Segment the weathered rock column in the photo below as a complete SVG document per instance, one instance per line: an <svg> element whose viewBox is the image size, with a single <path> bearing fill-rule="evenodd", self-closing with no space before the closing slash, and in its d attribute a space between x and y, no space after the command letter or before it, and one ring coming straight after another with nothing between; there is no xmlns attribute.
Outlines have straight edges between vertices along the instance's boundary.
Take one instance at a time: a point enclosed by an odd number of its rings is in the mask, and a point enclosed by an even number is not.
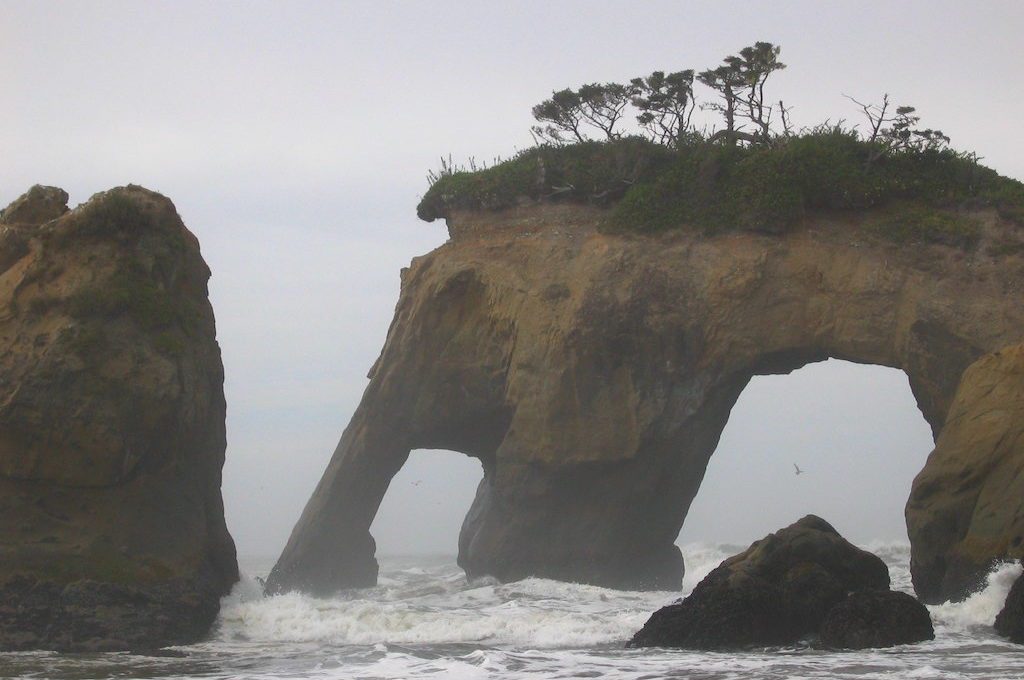
<svg viewBox="0 0 1024 680"><path fill-rule="evenodd" d="M915 590L924 601L935 603L964 596L983 583L982 578L995 559L1024 557L1024 345L1017 344L980 358L965 371L945 424L925 467L915 479L905 513L912 544L912 568Z"/></svg>
<svg viewBox="0 0 1024 680"><path fill-rule="evenodd" d="M190 643L206 635L217 614L220 600L238 579L234 544L226 528L220 488L225 449L225 408L222 364L206 287L210 275L195 237L185 228L168 198L132 185L101 193L73 211L66 210L67 193L53 187L35 187L0 215L0 649L113 650Z"/></svg>
<svg viewBox="0 0 1024 680"><path fill-rule="evenodd" d="M356 420L344 433L336 453L293 533L284 554L275 566L267 584L268 591L274 592L286 589L297 589L317 595L329 595L340 587L368 587L376 584L377 564L374 557L375 543L369 532L370 525L391 479L405 461L410 451L402 435L379 425Z"/></svg>

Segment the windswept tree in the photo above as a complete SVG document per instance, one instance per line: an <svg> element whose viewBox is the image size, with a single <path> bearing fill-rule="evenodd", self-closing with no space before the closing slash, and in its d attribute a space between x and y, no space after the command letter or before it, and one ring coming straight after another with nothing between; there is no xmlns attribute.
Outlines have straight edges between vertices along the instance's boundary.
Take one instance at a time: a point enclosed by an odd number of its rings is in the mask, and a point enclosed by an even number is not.
<svg viewBox="0 0 1024 680"><path fill-rule="evenodd" d="M635 78L630 82L635 92L631 102L640 112L637 117L637 121L643 129L647 131L653 141L672 147L678 147L690 129L692 113L695 107L695 99L693 93L694 70L685 70L667 74L661 71L656 71L646 78Z"/></svg>
<svg viewBox="0 0 1024 680"><path fill-rule="evenodd" d="M756 126L758 135L764 140L771 139L771 119L773 108L766 103L764 87L771 73L787 68L785 64L777 59L782 48L767 42L757 42L754 46L745 48L740 51L739 69L746 82L747 89L744 94L745 116Z"/></svg>
<svg viewBox="0 0 1024 680"><path fill-rule="evenodd" d="M868 168L884 155L908 151L920 152L940 149L949 144L950 138L943 134L941 130L925 129L917 129L916 126L920 119L916 114L916 108L911 106L900 106L892 110L889 95L884 94L880 105L863 103L845 94L845 96L859 106L869 123L869 132L866 136L866 140L873 148L865 163Z"/></svg>
<svg viewBox="0 0 1024 680"><path fill-rule="evenodd" d="M584 122L582 103L579 94L575 91L567 88L553 93L552 97L533 107L532 111L534 118L542 124L531 127L532 131L540 140L557 144L561 144L574 139L579 142L586 141L580 129Z"/></svg>
<svg viewBox="0 0 1024 680"><path fill-rule="evenodd" d="M581 104L581 115L589 123L603 132L607 139L616 139L621 135L615 131L616 125L622 118L625 111L636 91L632 85L625 85L617 83L592 83L580 87L578 94Z"/></svg>
<svg viewBox="0 0 1024 680"><path fill-rule="evenodd" d="M778 59L782 47L760 41L751 46L745 47L738 54L726 57L718 68L705 71L698 75L700 82L717 91L721 100L708 107L722 112L725 118L726 128L715 134L712 139L723 139L729 144L745 141L752 144L770 144L773 137L771 127L773 108L766 99L765 84L772 73L783 69L787 66ZM741 119L749 122L754 127L752 132L744 131Z"/></svg>
<svg viewBox="0 0 1024 680"><path fill-rule="evenodd" d="M697 79L703 84L718 93L719 101L708 102L705 107L723 114L725 121L725 128L716 132L712 137L710 141L724 140L728 145L735 145L738 139L737 114L739 103L739 94L743 89L745 81L738 67L738 57L727 57L722 65L714 69L705 70L697 75Z"/></svg>
<svg viewBox="0 0 1024 680"><path fill-rule="evenodd" d="M533 115L542 125L533 126L532 131L541 140L559 144L574 140L580 143L587 140L582 127L588 125L600 130L607 139L616 139L621 135L615 129L636 91L633 86L614 83L593 83L581 86L578 90L566 89L553 93L551 98L533 107Z"/></svg>
<svg viewBox="0 0 1024 680"><path fill-rule="evenodd" d="M916 151L920 152L940 149L949 144L950 138L943 134L941 130L925 129L918 129L916 126L921 117L914 115L916 111L915 107L909 106L902 106L897 108L895 118L891 126L882 132L891 151L895 152L906 151Z"/></svg>

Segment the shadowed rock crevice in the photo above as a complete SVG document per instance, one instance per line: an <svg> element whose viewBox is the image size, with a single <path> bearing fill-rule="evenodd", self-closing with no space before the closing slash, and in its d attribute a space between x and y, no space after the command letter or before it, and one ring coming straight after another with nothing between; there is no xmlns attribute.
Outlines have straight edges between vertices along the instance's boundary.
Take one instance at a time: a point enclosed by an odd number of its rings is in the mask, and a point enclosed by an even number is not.
<svg viewBox="0 0 1024 680"><path fill-rule="evenodd" d="M678 588L683 572L674 542L737 397L753 375L790 372L808 363L833 358L902 369L933 432L941 432L963 373L979 357L1020 341L1024 332L1024 257L987 255L986 242L1022 238L1018 228L984 212L971 216L983 226L981 243L971 255L943 245L897 245L871 237L859 219L822 220L782 237L743 233L711 237L682 230L650 237L611 235L597 230L606 213L586 207L547 205L490 213L453 214L448 220L453 239L405 269L395 317L365 395L270 578L269 587L327 593L342 587L373 584L376 567L368 529L389 481L413 448L448 448L481 458L486 472L460 534L460 562L470 575L493 574L506 581L532 575L634 588ZM935 554L946 554L960 538L908 513L914 550L926 534ZM966 571L950 576L929 566L915 574L932 599L951 593ZM971 554L974 567L990 556Z"/></svg>

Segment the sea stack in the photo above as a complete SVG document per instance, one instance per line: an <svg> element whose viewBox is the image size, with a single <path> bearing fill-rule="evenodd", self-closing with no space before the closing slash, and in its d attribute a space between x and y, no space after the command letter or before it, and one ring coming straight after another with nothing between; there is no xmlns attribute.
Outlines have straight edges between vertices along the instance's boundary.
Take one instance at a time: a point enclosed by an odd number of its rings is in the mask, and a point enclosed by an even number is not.
<svg viewBox="0 0 1024 680"><path fill-rule="evenodd" d="M150 648L192 642L204 636L218 613L219 600L238 578L235 548L225 524L220 487L225 448L223 370L207 288L210 273L197 243L168 198L134 185L102 192L74 210L67 210L67 194L58 188L36 186L0 213L0 631L0 649L103 650Z"/></svg>
<svg viewBox="0 0 1024 680"><path fill-rule="evenodd" d="M869 210L807 216L784 234L737 229L711 234L688 224L658 232L623 232L608 227L613 211L598 206L525 200L501 210L449 207L421 215L446 219L451 239L403 270L401 293L389 333L360 404L269 580L270 589L326 593L375 583L374 541L368 530L389 483L414 448L460 451L481 461L485 474L459 536L459 562L470 576L491 575L506 581L535 576L630 589L679 589L684 568L675 541L735 402L753 376L786 373L831 357L901 369L939 444L914 487L907 515L917 593L929 604L959 596L997 559L1022 556L1019 486L1002 485L1004 471L1020 465L1022 451L1002 436L1019 431L1019 409L1003 418L990 409L985 384L1020 397L1016 347L1024 335L1024 231L992 211L967 211L942 218L974 230L973 246L893 241L873 226L885 213ZM988 411L992 428L971 434L972 403ZM738 497L730 512L757 512Z"/></svg>

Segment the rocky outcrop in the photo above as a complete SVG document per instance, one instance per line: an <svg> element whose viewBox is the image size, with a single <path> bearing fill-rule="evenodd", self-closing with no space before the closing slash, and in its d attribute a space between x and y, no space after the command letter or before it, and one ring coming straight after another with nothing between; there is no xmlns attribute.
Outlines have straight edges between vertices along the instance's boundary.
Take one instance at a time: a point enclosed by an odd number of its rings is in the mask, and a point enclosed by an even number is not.
<svg viewBox="0 0 1024 680"><path fill-rule="evenodd" d="M852 593L829 611L821 625L819 643L824 646L839 649L859 649L889 647L926 641L934 639L934 628L927 608L911 595L899 591L883 590L869 590Z"/></svg>
<svg viewBox="0 0 1024 680"><path fill-rule="evenodd" d="M831 609L846 599L848 592L867 590L889 590L888 567L879 558L850 544L828 523L816 516L807 516L795 523L754 543L744 552L726 560L701 581L689 596L682 601L656 611L629 643L632 647L661 646L712 650L717 649L791 644L808 635L816 634Z"/></svg>
<svg viewBox="0 0 1024 680"><path fill-rule="evenodd" d="M1024 367L1024 345L1018 343L980 358L966 370L957 390L947 418L929 460L914 482L906 510L908 525L915 530L912 537L912 570L917 593L928 602L960 597L982 586L984 577L995 560L1024 555Z"/></svg>
<svg viewBox="0 0 1024 680"><path fill-rule="evenodd" d="M831 357L905 370L923 415L937 435L942 431L963 373L976 359L1024 340L1024 258L1016 248L991 249L993 243L1021 243L1021 229L989 213L975 213L981 242L971 253L943 245L889 243L863 227L872 215L816 220L785 236L736 233L711 236L684 229L648 236L605 234L600 228L607 215L597 208L542 204L493 213L452 213L447 220L453 239L405 269L395 317L365 394L269 580L270 589L298 588L315 593L374 583L377 569L369 526L391 479L413 448L447 448L481 459L485 475L460 533L459 561L470 575L490 574L506 580L532 575L632 588L679 588L682 560L673 544L735 401L753 375L785 372ZM949 562L926 562L918 552L915 577L930 601L958 591L969 575ZM959 525L929 523L918 510L908 513L910 539L916 544L953 545L962 537ZM1007 539L978 551L1014 552L1012 526L998 514L987 530ZM945 501L920 496L921 508Z"/></svg>
<svg viewBox="0 0 1024 680"><path fill-rule="evenodd" d="M57 187L35 185L0 212L0 224L13 225L38 225L55 219L68 212L68 193Z"/></svg>
<svg viewBox="0 0 1024 680"><path fill-rule="evenodd" d="M63 190L38 186L3 211L0 221L0 649L122 649L192 642L206 633L217 613L219 599L238 578L234 546L225 526L220 485L225 446L223 371L207 289L209 273L194 236L185 228L168 198L133 185L100 194L69 212Z"/></svg>
<svg viewBox="0 0 1024 680"><path fill-rule="evenodd" d="M1007 596L1003 607L995 619L994 626L996 632L1018 644L1024 644L1024 576L1018 577Z"/></svg>

